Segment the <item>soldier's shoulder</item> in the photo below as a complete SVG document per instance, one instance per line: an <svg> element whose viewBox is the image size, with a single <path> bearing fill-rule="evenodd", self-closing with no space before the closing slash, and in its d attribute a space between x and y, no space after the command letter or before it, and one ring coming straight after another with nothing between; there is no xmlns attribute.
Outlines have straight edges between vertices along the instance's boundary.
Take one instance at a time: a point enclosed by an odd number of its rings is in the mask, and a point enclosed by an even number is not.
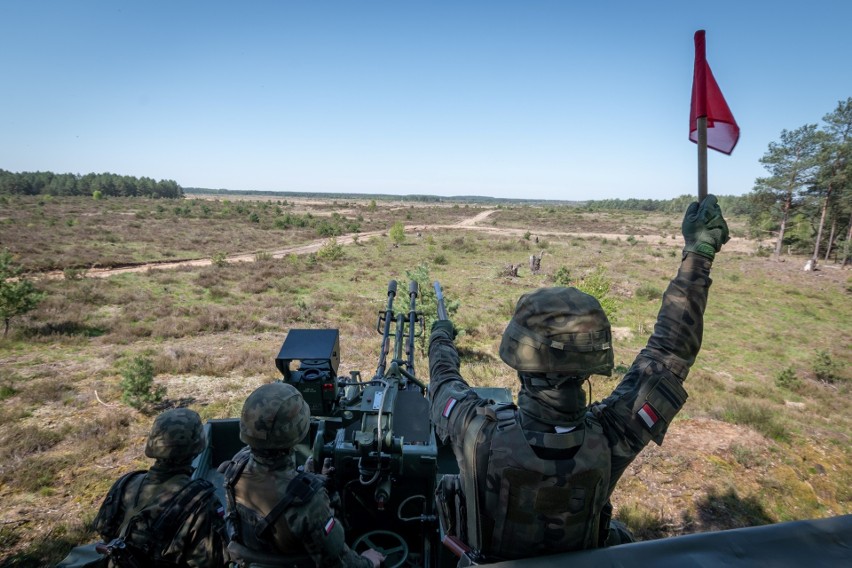
<svg viewBox="0 0 852 568"><path fill-rule="evenodd" d="M220 468L229 464L235 464L246 463L251 461L252 456L251 449L248 445L237 451L231 459L223 463L223 464Z"/></svg>
<svg viewBox="0 0 852 568"><path fill-rule="evenodd" d="M159 488L161 492L165 493L169 492L176 493L180 491L185 487L193 482L191 475L176 475L162 480L156 481L151 483L151 486Z"/></svg>
<svg viewBox="0 0 852 568"><path fill-rule="evenodd" d="M135 470L127 473L118 478L113 484L110 489L105 500L108 501L112 499L119 500L130 494L136 493L139 487L146 477L147 470Z"/></svg>
<svg viewBox="0 0 852 568"><path fill-rule="evenodd" d="M294 509L301 509L309 512L315 510L330 510L330 506L331 500L326 485L326 478L317 474L306 472L301 472L295 476L287 486L286 491L287 495L292 501L292 505Z"/></svg>
<svg viewBox="0 0 852 568"><path fill-rule="evenodd" d="M321 486L317 491L307 496L302 500L295 500L288 509L285 515L287 521L294 533L299 534L303 532L316 530L316 528L334 517L334 513L332 509L330 499L326 489Z"/></svg>
<svg viewBox="0 0 852 568"><path fill-rule="evenodd" d="M142 480L144 475L148 473L148 470L135 470L126 473L122 475L114 482L113 487L117 488L122 486L126 486L131 483L137 483Z"/></svg>
<svg viewBox="0 0 852 568"><path fill-rule="evenodd" d="M326 501L330 500L326 488L327 478L319 474L304 471L296 473L288 484L287 490L292 496L295 502L307 503L318 498Z"/></svg>

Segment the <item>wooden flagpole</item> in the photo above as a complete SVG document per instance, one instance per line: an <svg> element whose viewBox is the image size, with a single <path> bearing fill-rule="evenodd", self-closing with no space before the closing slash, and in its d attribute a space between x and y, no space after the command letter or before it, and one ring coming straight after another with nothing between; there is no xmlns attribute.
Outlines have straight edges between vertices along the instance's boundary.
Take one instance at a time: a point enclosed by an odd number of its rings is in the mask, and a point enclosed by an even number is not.
<svg viewBox="0 0 852 568"><path fill-rule="evenodd" d="M707 116L697 117L697 130L698 138L697 142L698 152L698 198L699 204L707 196L708 192L707 141Z"/></svg>

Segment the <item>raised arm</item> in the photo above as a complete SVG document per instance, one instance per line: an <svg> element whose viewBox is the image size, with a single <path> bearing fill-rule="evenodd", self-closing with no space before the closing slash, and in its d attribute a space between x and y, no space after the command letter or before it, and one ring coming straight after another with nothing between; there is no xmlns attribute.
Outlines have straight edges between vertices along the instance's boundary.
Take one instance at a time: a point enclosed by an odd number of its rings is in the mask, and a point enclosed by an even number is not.
<svg viewBox="0 0 852 568"><path fill-rule="evenodd" d="M429 395L431 406L430 417L436 428L436 433L443 442L451 441L458 460L460 458L461 446L467 426L475 415L477 407L486 405L489 401L480 398L469 386L459 373L460 361L454 342L455 331L450 320L438 320L433 324L430 339L429 353L430 373Z"/></svg>
<svg viewBox="0 0 852 568"><path fill-rule="evenodd" d="M714 196L710 195L701 204L693 203L688 207L682 226L685 242L682 261L677 274L664 294L652 336L612 394L603 401L593 406L593 413L603 422L613 447L613 485L626 467L651 440L661 444L671 421L686 401L687 394L682 386L701 346L703 333L703 317L711 284L710 271L715 254L728 239L728 229Z"/></svg>

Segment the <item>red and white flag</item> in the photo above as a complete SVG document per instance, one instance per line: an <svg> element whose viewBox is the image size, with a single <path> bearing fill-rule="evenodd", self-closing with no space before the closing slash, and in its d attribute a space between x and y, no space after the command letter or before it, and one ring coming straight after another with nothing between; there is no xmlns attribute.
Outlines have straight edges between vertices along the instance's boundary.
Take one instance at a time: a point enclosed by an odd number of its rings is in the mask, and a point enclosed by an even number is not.
<svg viewBox="0 0 852 568"><path fill-rule="evenodd" d="M648 429L651 430L659 420L659 416L654 408L650 404L646 402L639 410L637 414L642 420L645 424Z"/></svg>
<svg viewBox="0 0 852 568"><path fill-rule="evenodd" d="M720 152L730 155L738 142L740 130L718 86L706 59L705 36L705 30L700 30L695 33L695 59L690 116L689 139L694 142L698 143L697 124L697 118L702 117L707 117L707 146Z"/></svg>
<svg viewBox="0 0 852 568"><path fill-rule="evenodd" d="M332 517L328 519L324 526L324 531L326 536L327 536L331 533L334 528L336 524L336 520L333 516Z"/></svg>

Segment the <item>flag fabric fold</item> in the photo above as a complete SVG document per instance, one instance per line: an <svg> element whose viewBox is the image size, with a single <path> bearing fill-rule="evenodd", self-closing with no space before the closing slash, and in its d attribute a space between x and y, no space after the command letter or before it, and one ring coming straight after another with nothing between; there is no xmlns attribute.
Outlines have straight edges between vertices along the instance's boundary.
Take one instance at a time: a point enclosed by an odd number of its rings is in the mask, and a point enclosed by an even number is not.
<svg viewBox="0 0 852 568"><path fill-rule="evenodd" d="M706 60L705 31L701 29L695 33L695 57L690 118L689 140L698 143L697 119L701 117L707 117L707 146L722 153L730 155L738 142L740 130L726 102Z"/></svg>

